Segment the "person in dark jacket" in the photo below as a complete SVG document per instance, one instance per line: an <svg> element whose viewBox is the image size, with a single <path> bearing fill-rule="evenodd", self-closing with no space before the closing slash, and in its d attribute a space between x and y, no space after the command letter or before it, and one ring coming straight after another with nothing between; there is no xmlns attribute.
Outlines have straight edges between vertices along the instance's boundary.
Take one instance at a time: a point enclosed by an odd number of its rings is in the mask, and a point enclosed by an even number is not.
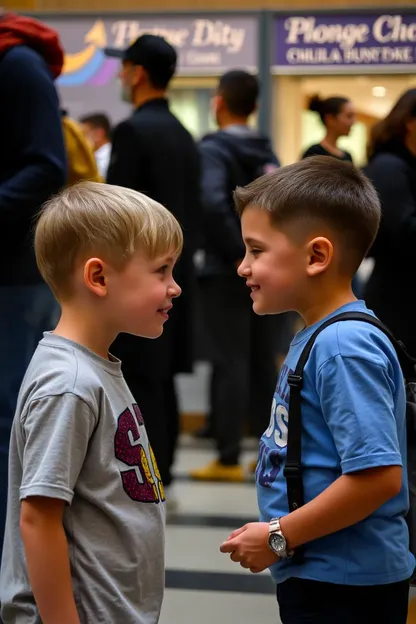
<svg viewBox="0 0 416 624"><path fill-rule="evenodd" d="M7 476L9 439L19 388L30 360L43 331L51 329L57 314L57 305L51 292L42 279L37 269L33 250L32 229L35 217L44 202L64 185L66 180L67 166L58 99L54 84L63 67L63 52L55 31L33 19L6 13L0 17L0 135L3 148L0 152L0 354L3 365L0 380L0 549L3 537L7 496Z"/></svg>
<svg viewBox="0 0 416 624"><path fill-rule="evenodd" d="M377 189L381 201L382 211L382 221L376 241L370 253L375 262L374 269L366 285L365 294L366 303L406 346L412 355L416 356L416 300L413 288L416 263L416 89L411 89L402 95L385 119L380 122L373 128L369 146L369 162L365 171Z"/></svg>
<svg viewBox="0 0 416 624"><path fill-rule="evenodd" d="M168 85L175 72L177 56L173 47L162 38L150 34L141 36L126 50L105 50L108 55L121 56L122 64L120 75L124 99L134 105L133 115L119 124L114 131L110 164L107 176L107 183L135 189L149 196L169 209L183 226L185 242L183 253L175 269L175 277L184 292L175 305L162 337L155 342L122 334L113 344L112 352L121 359L126 380L142 411L148 433L159 467L164 485L169 486L172 480L171 468L179 423L174 377L178 373L191 372L193 361L192 335L193 259L200 193L200 171L198 151L190 134L170 111L166 93Z"/></svg>
<svg viewBox="0 0 416 624"><path fill-rule="evenodd" d="M261 435L268 425L277 369L277 347L279 326L286 321L285 317L257 317L252 310L252 302L244 282L237 274L237 267L245 255L245 247L242 239L240 223L233 204L233 192L237 186L242 186L278 167L279 163L268 138L249 127L248 120L256 108L259 91L258 79L244 71L234 70L225 74L220 80L214 105L219 131L204 137L199 146L202 160L203 240L203 251L200 282L201 309L210 357L214 370L211 392L214 433L218 449L218 460L191 472L193 479L239 481L245 478L243 467L239 463L244 426L248 420L254 421L257 435Z"/></svg>
<svg viewBox="0 0 416 624"><path fill-rule="evenodd" d="M348 136L356 120L356 112L350 100L344 97L330 97L322 100L318 95L314 95L310 100L309 105L309 110L317 113L326 129L326 134L323 140L318 144L314 144L307 149L302 156L302 158L319 155L328 156L333 156L343 160L352 162L352 157L350 153L339 148L337 144L339 139L343 136Z"/></svg>

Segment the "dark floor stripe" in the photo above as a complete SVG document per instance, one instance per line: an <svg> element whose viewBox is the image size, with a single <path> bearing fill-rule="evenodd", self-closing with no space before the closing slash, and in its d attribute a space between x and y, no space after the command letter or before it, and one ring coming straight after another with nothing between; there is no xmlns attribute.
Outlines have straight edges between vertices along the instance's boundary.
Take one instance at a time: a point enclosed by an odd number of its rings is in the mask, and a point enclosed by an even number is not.
<svg viewBox="0 0 416 624"><path fill-rule="evenodd" d="M172 589L179 589L203 591L233 592L259 594L269 595L275 593L275 588L270 576L261 575L240 574L209 572L168 569L166 572L166 587Z"/></svg>
<svg viewBox="0 0 416 624"><path fill-rule="evenodd" d="M211 485L234 486L247 486L247 484L254 485L255 481L255 474L249 474L244 481L240 482L222 481L204 481L192 479L187 473L174 474L174 481L192 483L196 483L202 486L205 484Z"/></svg>
<svg viewBox="0 0 416 624"><path fill-rule="evenodd" d="M173 526L221 528L228 528L233 529L238 528L248 523L258 521L258 518L253 517L235 516L217 516L198 514L183 514L180 513L176 514L168 515L167 524Z"/></svg>

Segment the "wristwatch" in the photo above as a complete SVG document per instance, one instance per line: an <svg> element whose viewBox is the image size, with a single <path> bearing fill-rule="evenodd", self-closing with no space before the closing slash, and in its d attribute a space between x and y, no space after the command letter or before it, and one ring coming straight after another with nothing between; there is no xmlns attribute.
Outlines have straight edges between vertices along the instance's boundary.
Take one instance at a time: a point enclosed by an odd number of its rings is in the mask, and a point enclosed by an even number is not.
<svg viewBox="0 0 416 624"><path fill-rule="evenodd" d="M274 518L270 521L269 528L269 533L268 544L271 550L282 559L291 558L294 554L294 550L289 549L285 538L281 530L280 522L280 518Z"/></svg>

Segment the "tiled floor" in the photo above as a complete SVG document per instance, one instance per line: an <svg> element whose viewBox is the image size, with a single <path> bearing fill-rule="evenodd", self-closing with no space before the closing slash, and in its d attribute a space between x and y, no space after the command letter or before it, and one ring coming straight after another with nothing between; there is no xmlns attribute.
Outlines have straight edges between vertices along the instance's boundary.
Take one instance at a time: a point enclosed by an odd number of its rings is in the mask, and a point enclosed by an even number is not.
<svg viewBox="0 0 416 624"><path fill-rule="evenodd" d="M169 515L166 540L167 587L160 624L265 624L280 624L273 585L267 572L255 576L232 562L228 557L220 553L219 546L232 530L257 517L256 493L254 483L236 484L201 484L187 481L185 477L190 468L204 464L214 456L208 446L196 449L185 442L178 454L176 469L178 479L173 492L179 504L176 513ZM255 449L245 451L243 459L247 462L255 457Z"/></svg>

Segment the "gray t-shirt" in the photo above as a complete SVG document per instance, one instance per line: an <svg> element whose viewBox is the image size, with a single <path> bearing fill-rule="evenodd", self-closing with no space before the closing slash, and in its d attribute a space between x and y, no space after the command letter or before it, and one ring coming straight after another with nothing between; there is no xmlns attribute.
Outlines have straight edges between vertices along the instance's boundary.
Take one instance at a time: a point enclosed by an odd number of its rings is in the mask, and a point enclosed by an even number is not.
<svg viewBox="0 0 416 624"><path fill-rule="evenodd" d="M2 615L5 624L38 624L40 620L29 582L19 525L21 500L34 495L65 500L64 527L68 538L74 594L81 624L155 624L159 619L164 587L164 533L165 511L163 488L140 412L123 378L120 361L103 359L86 348L52 333L45 333L32 359L21 388L11 436L8 508L0 584Z"/></svg>

